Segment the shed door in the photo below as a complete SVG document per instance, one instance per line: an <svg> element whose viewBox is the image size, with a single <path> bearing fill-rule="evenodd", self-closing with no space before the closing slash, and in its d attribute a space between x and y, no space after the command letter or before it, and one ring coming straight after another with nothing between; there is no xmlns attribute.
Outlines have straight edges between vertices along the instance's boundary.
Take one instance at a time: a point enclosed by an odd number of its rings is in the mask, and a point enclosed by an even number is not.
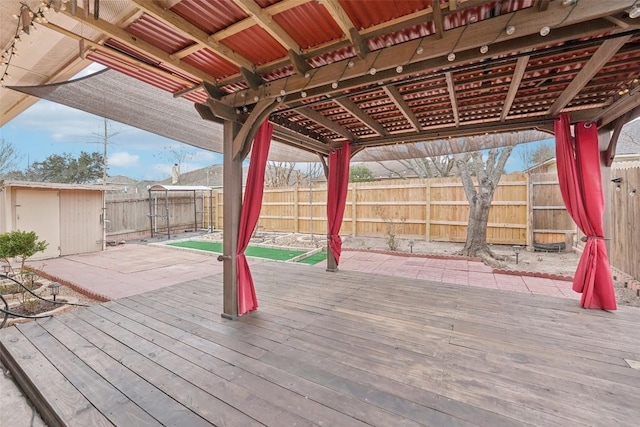
<svg viewBox="0 0 640 427"><path fill-rule="evenodd" d="M23 231L35 231L39 240L44 240L49 244L46 250L35 255L31 259L40 259L51 258L60 256L60 210L59 195L58 191L26 190L16 190L16 229Z"/></svg>

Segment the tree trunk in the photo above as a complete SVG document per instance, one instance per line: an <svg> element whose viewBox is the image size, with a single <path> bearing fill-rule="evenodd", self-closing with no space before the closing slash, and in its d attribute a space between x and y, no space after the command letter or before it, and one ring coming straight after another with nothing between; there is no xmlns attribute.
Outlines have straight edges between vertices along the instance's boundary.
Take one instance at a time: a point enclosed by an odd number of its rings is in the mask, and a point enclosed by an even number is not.
<svg viewBox="0 0 640 427"><path fill-rule="evenodd" d="M481 258L484 263L494 267L501 267L499 260L506 259L493 253L487 243L487 228L489 213L494 192L504 168L505 163L514 147L506 147L499 154L497 149L489 150L485 163L480 152L472 153L472 164L468 165L467 160L460 156L456 155L456 165L459 170L464 190L468 200L470 209L465 246L459 253L461 255ZM471 176L470 165L474 169L478 182L476 188Z"/></svg>
<svg viewBox="0 0 640 427"><path fill-rule="evenodd" d="M486 191L486 188L481 188L475 197L469 201L470 205L470 210L467 231L468 229L467 238L462 253L467 256L478 256L479 253L488 249L486 238L489 211L493 195L493 191Z"/></svg>

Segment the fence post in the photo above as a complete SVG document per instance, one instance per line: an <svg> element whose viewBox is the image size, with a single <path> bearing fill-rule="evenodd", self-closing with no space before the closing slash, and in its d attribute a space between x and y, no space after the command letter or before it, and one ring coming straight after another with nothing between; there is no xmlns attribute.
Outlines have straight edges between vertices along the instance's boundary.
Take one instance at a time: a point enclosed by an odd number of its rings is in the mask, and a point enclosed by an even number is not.
<svg viewBox="0 0 640 427"><path fill-rule="evenodd" d="M297 184L295 185L294 194L294 231L295 233L299 233L299 185Z"/></svg>
<svg viewBox="0 0 640 427"><path fill-rule="evenodd" d="M220 229L219 224L219 202L218 204L219 196L219 191L216 191L215 195L215 199L212 199L212 203L215 203L214 208L214 219L215 229Z"/></svg>
<svg viewBox="0 0 640 427"><path fill-rule="evenodd" d="M350 184L351 188L351 198L352 210L351 214L352 222L352 237L356 237L357 231L357 216L356 218L357 207L356 203L357 197L357 185L356 183L352 183Z"/></svg>
<svg viewBox="0 0 640 427"><path fill-rule="evenodd" d="M534 218L535 212L533 208L534 204L533 202L534 194L533 183L531 177L531 173L527 173L526 177L527 189L527 202L526 225L526 246L528 251L534 251L533 244L533 234L534 226L533 228Z"/></svg>
<svg viewBox="0 0 640 427"><path fill-rule="evenodd" d="M425 179L425 192L426 196L425 201L425 239L428 243L430 241L430 237L431 207L431 179Z"/></svg>

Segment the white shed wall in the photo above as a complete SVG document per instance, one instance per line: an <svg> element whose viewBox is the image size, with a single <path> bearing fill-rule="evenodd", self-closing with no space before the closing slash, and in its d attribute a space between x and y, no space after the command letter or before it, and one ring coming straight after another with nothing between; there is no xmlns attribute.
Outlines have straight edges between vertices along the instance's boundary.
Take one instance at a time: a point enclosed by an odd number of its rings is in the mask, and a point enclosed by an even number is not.
<svg viewBox="0 0 640 427"><path fill-rule="evenodd" d="M70 191L60 191L60 238L61 256L67 255L99 251L102 249L103 231L101 220L102 208L102 192L94 191L82 191L78 190Z"/></svg>

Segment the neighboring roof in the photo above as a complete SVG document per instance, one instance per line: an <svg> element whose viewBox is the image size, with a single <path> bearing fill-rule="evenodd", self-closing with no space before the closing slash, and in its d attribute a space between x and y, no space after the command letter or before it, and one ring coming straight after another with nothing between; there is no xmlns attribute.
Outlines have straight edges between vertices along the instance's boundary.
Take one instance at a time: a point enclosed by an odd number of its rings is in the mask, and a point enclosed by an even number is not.
<svg viewBox="0 0 640 427"><path fill-rule="evenodd" d="M157 88L168 101L193 103L205 120L251 123L267 116L275 126L274 140L323 157L345 141L377 160L399 156L448 154L454 151L490 148L482 143L447 145L445 139L533 129L552 132L554 115L570 112L572 121L594 120L601 129L640 106L640 19L629 18L630 0L586 1L515 0L405 0L364 2L353 0L218 0L210 3L199 0L126 0L94 2L70 2L67 10L45 11L48 22L14 43L11 29L20 28L10 14L19 14L24 3L37 13L40 0L2 0L0 43L10 58L11 86L28 86L66 80L69 70L86 58L129 76L115 91L96 88L89 101L107 103L131 90L135 101L125 108L130 117L152 109L157 127L167 127L166 122L181 127L180 117L172 116L173 108L156 109L156 100L136 91L133 79ZM24 97L2 87L1 125L22 111ZM398 150L388 155L379 147L401 145L419 141L423 150ZM488 144L514 144L523 141L500 139ZM14 48L22 53L18 58L10 53ZM204 123L194 121L193 131ZM434 150L429 141L438 141Z"/></svg>
<svg viewBox="0 0 640 427"><path fill-rule="evenodd" d="M95 191L103 191L118 190L120 187L109 185L85 184L50 183L46 182L14 181L13 180L4 180L0 182L0 187L4 188L9 187L31 188L36 189L72 190Z"/></svg>
<svg viewBox="0 0 640 427"><path fill-rule="evenodd" d="M213 189L210 187L204 186L172 185L156 184L148 188L149 191L209 191Z"/></svg>

